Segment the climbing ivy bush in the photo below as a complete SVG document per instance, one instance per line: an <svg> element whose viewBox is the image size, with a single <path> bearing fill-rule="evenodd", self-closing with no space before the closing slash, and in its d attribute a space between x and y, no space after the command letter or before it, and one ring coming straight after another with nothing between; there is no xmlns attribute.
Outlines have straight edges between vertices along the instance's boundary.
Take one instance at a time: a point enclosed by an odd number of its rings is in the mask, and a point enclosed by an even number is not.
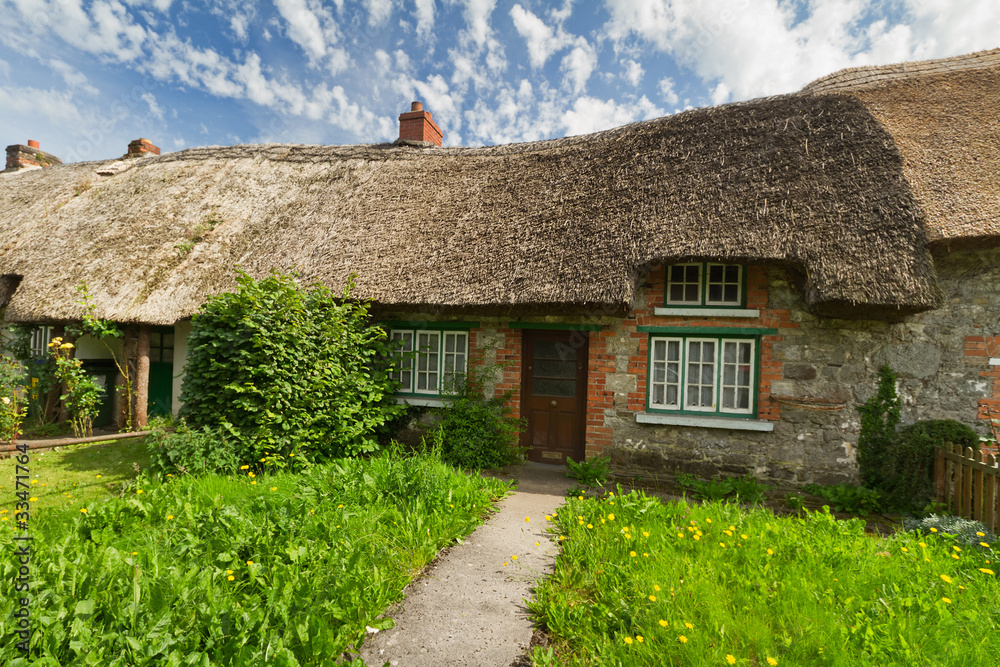
<svg viewBox="0 0 1000 667"><path fill-rule="evenodd" d="M394 385L382 361L388 357L389 348L384 330L369 325L369 305L350 298L351 283L338 295L320 284L301 286L295 276L274 272L260 281L238 270L236 291L211 297L194 317L188 341L188 362L181 395L181 415L193 429L219 429L246 464L253 464L266 456L283 455L304 463L371 452L378 446L373 430L393 416L397 408L390 401Z"/></svg>
<svg viewBox="0 0 1000 667"><path fill-rule="evenodd" d="M879 381L876 393L863 405L857 408L862 417L856 456L862 484L871 489L880 489L884 487L885 461L890 449L901 414L900 401L896 391L897 374L887 365L883 365L878 371Z"/></svg>

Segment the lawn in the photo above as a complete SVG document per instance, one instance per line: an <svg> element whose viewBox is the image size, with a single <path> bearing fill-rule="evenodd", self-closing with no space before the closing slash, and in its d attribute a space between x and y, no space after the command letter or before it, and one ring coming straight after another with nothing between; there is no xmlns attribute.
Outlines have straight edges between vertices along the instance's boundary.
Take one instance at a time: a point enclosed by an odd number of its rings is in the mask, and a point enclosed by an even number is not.
<svg viewBox="0 0 1000 667"><path fill-rule="evenodd" d="M508 488L503 482L458 472L433 457L383 457L337 461L296 474L237 471L231 476L174 477L158 483L143 477L121 497L70 503L31 515L31 653L26 659L16 647L15 595L0 598L0 663L11 665L330 665L365 634L366 626L387 627L375 618L390 604L399 600L404 587L443 547L470 533ZM13 583L17 577L17 558L10 556L2 561L3 581ZM0 530L0 548L13 555L15 530ZM76 470L96 479L99 469L80 464ZM119 461L108 452L96 455Z"/></svg>
<svg viewBox="0 0 1000 667"><path fill-rule="evenodd" d="M568 501L552 519L563 548L554 575L540 586L530 607L553 641L549 649L535 650L535 664L598 665L994 665L1000 650L1000 584L992 545L967 545L946 534L899 533L887 539L869 536L860 520L838 521L824 511L804 513L801 517L777 518L769 511L719 503L692 506L683 501L664 504L639 492Z"/></svg>
<svg viewBox="0 0 1000 667"><path fill-rule="evenodd" d="M89 502L118 495L124 482L134 479L137 474L135 466L142 470L147 468L149 457L143 440L139 438L69 446L51 450L30 451L28 465L32 497L38 498L32 504L33 512L85 507ZM0 459L0 512L6 511L0 518L9 517L18 501L15 494L16 457Z"/></svg>

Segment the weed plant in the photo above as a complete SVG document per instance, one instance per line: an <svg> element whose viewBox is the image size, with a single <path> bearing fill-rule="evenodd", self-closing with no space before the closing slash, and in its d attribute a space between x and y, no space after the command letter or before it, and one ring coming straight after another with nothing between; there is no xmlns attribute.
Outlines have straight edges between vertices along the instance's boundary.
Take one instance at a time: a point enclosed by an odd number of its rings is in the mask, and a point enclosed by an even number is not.
<svg viewBox="0 0 1000 667"><path fill-rule="evenodd" d="M386 629L392 621L375 619L386 606L400 599L403 586L445 546L475 529L491 502L507 489L500 481L457 473L432 456L337 460L296 474L220 476L173 476L160 483L144 479L125 497L32 517L31 595L33 631L29 656L16 649L15 594L0 597L0 664L11 665L322 665L335 664L346 648L363 640L366 625ZM0 546L11 556L0 561L4 581L16 581L18 564L14 554L14 530L0 529Z"/></svg>
<svg viewBox="0 0 1000 667"><path fill-rule="evenodd" d="M761 483L749 473L741 477L723 478L716 477L710 480L703 480L686 473L677 474L677 483L683 488L690 491L692 496L697 500L716 501L731 498L735 501L754 504L763 502L770 487Z"/></svg>
<svg viewBox="0 0 1000 667"><path fill-rule="evenodd" d="M1000 650L1000 588L994 545L960 545L946 533L900 533L888 538L869 537L861 520L838 521L825 510L779 519L766 509L718 503L689 506L685 501L666 504L635 491L621 496L620 491L600 499L569 499L553 520L563 549L551 578L542 584L530 606L538 622L549 630L552 650L536 649L536 664L587 665L743 665L748 666L993 665Z"/></svg>
<svg viewBox="0 0 1000 667"><path fill-rule="evenodd" d="M578 462L567 458L566 464L567 470L566 475L577 480L579 484L586 487L595 486L603 486L607 480L610 470L610 457L604 456Z"/></svg>

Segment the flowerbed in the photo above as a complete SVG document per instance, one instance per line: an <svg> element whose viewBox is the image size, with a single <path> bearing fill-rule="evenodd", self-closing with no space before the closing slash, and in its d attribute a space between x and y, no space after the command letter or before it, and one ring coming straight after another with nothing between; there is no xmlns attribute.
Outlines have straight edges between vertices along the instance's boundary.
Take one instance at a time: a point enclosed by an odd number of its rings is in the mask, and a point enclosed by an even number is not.
<svg viewBox="0 0 1000 667"><path fill-rule="evenodd" d="M681 502L663 504L638 492L569 502L552 518L564 549L553 576L540 587L530 607L553 641L550 649L535 649L535 664L672 665L950 665L993 664L1000 653L1000 590L993 544L966 545L943 533L899 533L886 539L867 536L861 520L839 521L826 512L805 513L799 518L776 518L770 511L717 503L694 506Z"/></svg>
<svg viewBox="0 0 1000 667"><path fill-rule="evenodd" d="M351 645L363 638L366 625L388 627L375 618L386 606L400 599L402 588L442 547L474 530L492 501L505 493L504 483L459 473L431 457L406 458L382 457L368 460L341 460L296 474L225 477L172 478L163 483L142 482L125 497L31 519L31 649L28 657L16 648L15 594L0 598L0 663L12 665L330 665ZM17 530L2 530L0 542L8 556L2 560L3 580L12 587L18 568L12 541Z"/></svg>

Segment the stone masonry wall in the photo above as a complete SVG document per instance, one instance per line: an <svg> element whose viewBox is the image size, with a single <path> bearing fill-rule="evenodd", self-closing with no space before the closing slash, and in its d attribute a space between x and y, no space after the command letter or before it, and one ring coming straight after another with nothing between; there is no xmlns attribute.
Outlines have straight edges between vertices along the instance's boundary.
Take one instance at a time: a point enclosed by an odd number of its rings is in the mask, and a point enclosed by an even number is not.
<svg viewBox="0 0 1000 667"><path fill-rule="evenodd" d="M950 418L972 425L980 423L990 405L1000 412L1000 278L1000 250L946 254L935 259L945 297L943 308L905 318L902 322L836 320L812 316L782 270L751 266L748 275L748 307L761 307L760 319L729 319L729 326L778 328L778 336L762 336L758 420L774 421L772 433L636 423L636 414L645 411L648 334L637 331L637 326L726 326L726 322L652 316L652 307L662 303L664 269L655 266L644 279L633 316L592 337L591 355L600 354L600 367L591 364L592 412L588 421L588 456L611 454L614 472L622 476L668 477L682 471L704 476L752 473L759 478L780 484L856 482L855 450L860 424L857 409L875 390L878 367L887 362L898 374L904 424L920 419Z"/></svg>

